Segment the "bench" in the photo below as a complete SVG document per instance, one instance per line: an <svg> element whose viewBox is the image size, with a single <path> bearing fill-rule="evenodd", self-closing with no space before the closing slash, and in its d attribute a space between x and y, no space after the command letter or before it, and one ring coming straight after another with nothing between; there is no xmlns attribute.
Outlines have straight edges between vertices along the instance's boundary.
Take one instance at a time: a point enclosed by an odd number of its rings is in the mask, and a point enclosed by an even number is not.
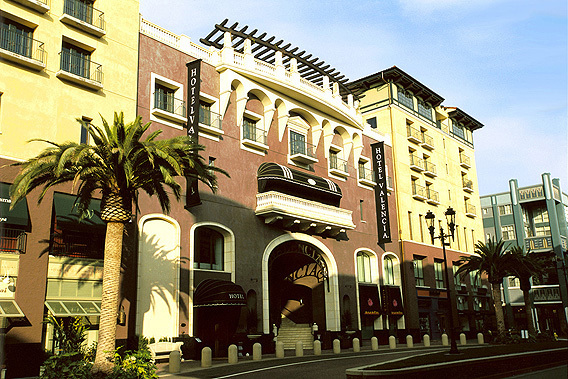
<svg viewBox="0 0 568 379"><path fill-rule="evenodd" d="M183 344L183 342L159 342L155 343L148 344L148 347L151 353L152 359L154 362L159 359L169 359L169 354L173 351L179 351L181 356L181 347Z"/></svg>

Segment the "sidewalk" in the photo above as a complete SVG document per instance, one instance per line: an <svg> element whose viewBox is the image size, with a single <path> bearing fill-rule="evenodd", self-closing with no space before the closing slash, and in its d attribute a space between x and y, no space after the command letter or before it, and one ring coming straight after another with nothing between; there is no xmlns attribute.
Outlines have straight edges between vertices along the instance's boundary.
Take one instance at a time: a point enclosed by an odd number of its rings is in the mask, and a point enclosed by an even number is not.
<svg viewBox="0 0 568 379"><path fill-rule="evenodd" d="M354 355L373 352L369 341L365 341L368 343L361 347L361 351L357 353L353 352L353 348L347 349L342 349L339 354L334 354L332 349L326 350L322 350L322 354L317 356L313 354L313 350L304 350L302 357L296 357L295 350L285 350L285 358L278 358L273 354L263 354L261 361L253 361L252 356L246 356L240 357L237 364L250 363L256 363L270 361L289 361L289 363L300 361L307 361L317 359L321 357L343 355ZM187 374L195 371L206 370L209 368L201 368L201 360L185 360L181 362L181 370L177 373L169 373L169 365L166 359L157 364L157 373L159 377L170 378L181 378L180 374ZM398 344L396 350L399 351L421 349L437 349L450 346L442 346L441 341L433 341L430 347L424 347L424 343L414 343L413 348L408 348L406 344ZM211 367L229 366L228 357L222 358L214 358ZM380 345L378 350L374 352L387 351L394 351L387 345ZM477 340L469 340L466 347L484 346L477 344Z"/></svg>

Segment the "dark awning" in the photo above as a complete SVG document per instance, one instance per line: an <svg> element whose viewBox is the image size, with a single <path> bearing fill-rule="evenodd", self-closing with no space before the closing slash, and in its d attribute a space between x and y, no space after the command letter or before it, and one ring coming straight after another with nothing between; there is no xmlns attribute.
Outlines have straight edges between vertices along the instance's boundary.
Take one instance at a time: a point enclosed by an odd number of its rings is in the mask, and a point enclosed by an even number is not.
<svg viewBox="0 0 568 379"><path fill-rule="evenodd" d="M194 293L193 302L194 307L225 306L242 306L246 305L246 297L242 287L230 281L214 279L205 279L199 284Z"/></svg>
<svg viewBox="0 0 568 379"><path fill-rule="evenodd" d="M293 196L315 201L334 206L339 206L340 201L342 194L338 185L331 180L306 173L302 171L291 169L285 166L275 163L266 162L261 164L257 172L258 188L259 193L274 191L281 192Z"/></svg>
<svg viewBox="0 0 568 379"><path fill-rule="evenodd" d="M367 285L359 284L359 291L360 309L361 315L370 316L375 316L377 317L381 315L381 306L380 306L378 289L377 285Z"/></svg>
<svg viewBox="0 0 568 379"><path fill-rule="evenodd" d="M12 211L10 208L12 202L9 194L11 185L6 183L0 183L0 227L4 227L21 228L29 230L30 226L30 221L27 201L25 198L16 204Z"/></svg>
<svg viewBox="0 0 568 379"><path fill-rule="evenodd" d="M85 218L81 219L77 211L77 206L75 202L77 198L73 195L55 192L53 197L56 220L58 224L66 224L66 227L74 228L95 227L104 227L107 225L100 218L100 207L101 201L97 199L92 199L88 209L88 214Z"/></svg>
<svg viewBox="0 0 568 379"><path fill-rule="evenodd" d="M1 300L0 301L0 317L24 317L24 313L23 313L18 305L15 300L7 299L3 299Z"/></svg>
<svg viewBox="0 0 568 379"><path fill-rule="evenodd" d="M401 294L400 287L396 286L381 286L381 298L384 312L389 315L403 316L403 307Z"/></svg>

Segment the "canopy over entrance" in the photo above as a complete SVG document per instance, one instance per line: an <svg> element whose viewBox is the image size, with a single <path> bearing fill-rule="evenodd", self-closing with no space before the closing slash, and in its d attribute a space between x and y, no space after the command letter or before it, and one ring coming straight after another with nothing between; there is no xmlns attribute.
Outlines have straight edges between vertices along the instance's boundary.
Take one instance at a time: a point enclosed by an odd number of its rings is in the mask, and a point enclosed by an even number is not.
<svg viewBox="0 0 568 379"><path fill-rule="evenodd" d="M230 281L215 279L206 279L200 283L194 293L194 299L193 303L194 307L232 306L246 306L246 297L242 287Z"/></svg>

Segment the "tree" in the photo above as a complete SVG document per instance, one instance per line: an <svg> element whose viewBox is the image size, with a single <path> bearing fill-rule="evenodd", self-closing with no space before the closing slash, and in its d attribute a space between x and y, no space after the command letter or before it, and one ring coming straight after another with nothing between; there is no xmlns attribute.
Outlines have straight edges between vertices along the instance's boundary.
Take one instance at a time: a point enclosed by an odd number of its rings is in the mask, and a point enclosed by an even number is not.
<svg viewBox="0 0 568 379"><path fill-rule="evenodd" d="M44 140L37 140L51 145L35 157L13 164L22 168L11 187L12 206L36 188L43 187L38 199L40 203L49 189L63 183L71 182L77 191L77 207L79 214L85 214L93 195L102 194L101 219L107 223L104 254L103 287L98 343L93 372L109 373L113 368L112 360L115 344L119 284L124 227L132 218L132 205L138 206L137 202L139 189L151 196L156 196L163 211L169 213L170 201L166 189L170 189L177 201L181 198L182 188L175 178L182 177L191 177L204 183L214 191L218 188L215 171L227 175L223 170L207 165L199 154L205 147L194 143L187 135L164 140L158 140L161 130L152 132L142 141L142 137L151 124L142 124L140 117L125 125L122 112L114 115L114 121L111 126L101 116L103 128L78 120L89 133L92 144L78 144L74 142L57 143Z"/></svg>
<svg viewBox="0 0 568 379"><path fill-rule="evenodd" d="M496 241L489 238L488 243L478 242L475 246L475 255L460 258L459 267L455 274L457 275L474 272L477 275L486 274L491 285L492 297L495 306L495 310L499 340L504 340L505 336L505 324L501 296L501 283L508 273L507 268L507 254L503 240Z"/></svg>
<svg viewBox="0 0 568 379"><path fill-rule="evenodd" d="M533 319L532 309L533 307L530 295L531 283L531 279L533 276L542 274L544 269L540 259L537 254L530 251L524 254L523 249L518 246L512 246L508 255L508 267L509 275L518 278L520 282L520 287L523 292L523 296L525 305L525 310L527 319L529 336L532 338L536 338L536 332Z"/></svg>

